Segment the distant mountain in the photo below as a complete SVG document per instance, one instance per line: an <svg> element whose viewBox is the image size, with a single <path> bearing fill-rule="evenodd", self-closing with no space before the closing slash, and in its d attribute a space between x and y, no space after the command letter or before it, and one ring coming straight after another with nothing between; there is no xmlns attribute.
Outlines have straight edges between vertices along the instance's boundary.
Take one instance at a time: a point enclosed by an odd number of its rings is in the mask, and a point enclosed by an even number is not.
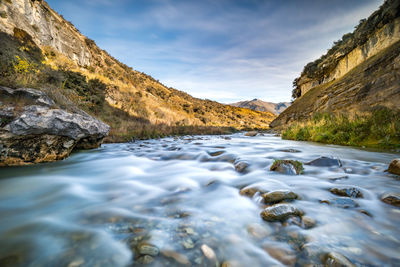
<svg viewBox="0 0 400 267"><path fill-rule="evenodd" d="M232 106L251 109L256 111L269 112L279 115L282 112L288 107L290 106L290 102L282 102L278 103L266 102L259 99L254 99L252 100L246 101L242 101L230 104Z"/></svg>

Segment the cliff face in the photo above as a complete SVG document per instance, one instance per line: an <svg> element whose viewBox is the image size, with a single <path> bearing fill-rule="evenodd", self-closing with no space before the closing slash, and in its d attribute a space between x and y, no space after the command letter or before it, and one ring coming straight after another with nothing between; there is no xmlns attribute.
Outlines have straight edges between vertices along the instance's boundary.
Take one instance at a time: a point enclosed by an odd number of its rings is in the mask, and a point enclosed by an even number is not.
<svg viewBox="0 0 400 267"><path fill-rule="evenodd" d="M68 22L61 16L51 9L46 2L42 1L20 0L13 0L9 1L1 1L0 11L7 15L1 19L0 30L13 36L15 28L23 29L30 35L35 43L41 47L46 46L50 46L60 53L66 56L81 66L88 66L94 63L91 49L85 42L86 37L81 34L73 25Z"/></svg>
<svg viewBox="0 0 400 267"><path fill-rule="evenodd" d="M301 92L301 96L305 95L310 89L318 85L327 83L342 77L354 68L373 56L384 50L400 40L400 18L398 18L393 21L385 25L372 34L362 46L358 46L345 55L337 53L327 60L335 61L339 59L336 66L330 72L326 73L322 79L312 78L308 77L307 74L303 74L300 78L298 82Z"/></svg>
<svg viewBox="0 0 400 267"><path fill-rule="evenodd" d="M149 123L153 125L163 124L171 126L180 125L189 126L196 125L201 126L267 128L270 122L275 116L270 113L257 112L220 104L216 102L198 99L175 89L165 86L151 77L133 69L120 62L98 47L94 42L83 35L69 22L56 12L43 0L1 0L0 5L0 31L6 34L0 35L2 44L11 47L7 50L10 55L0 54L1 60L9 62L0 67L0 85L11 87L30 87L41 89L48 86L48 80L57 81L53 86L69 87L69 91L62 88L58 91L85 111L104 109L95 103L89 95L75 88L85 84L83 90L87 91L85 83L95 80L105 84L105 92L103 97L108 105L124 112L138 121ZM28 81L35 80L36 84L25 84L13 85L13 66L17 65L26 66L40 66L31 73L38 73L43 75L57 71L56 75L46 78L46 83L42 84L37 81L40 77L24 77L19 80ZM25 49L26 43L32 41L31 47L38 46L43 55L41 59L33 60L29 54L34 49ZM100 117L109 117L109 114L99 114ZM17 49L12 49L14 44L19 42ZM112 126L114 122L103 119ZM120 122L118 127L123 127L124 122ZM23 73L15 73L21 77ZM140 124L132 127L139 128ZM16 56L20 58L18 63Z"/></svg>
<svg viewBox="0 0 400 267"><path fill-rule="evenodd" d="M306 65L300 77L294 80L293 98L297 98L290 107L282 113L271 123L271 127L284 127L293 122L308 119L317 112L346 112L359 113L366 112L374 106L384 106L394 109L400 109L400 78L399 74L400 48L400 0L388 0L366 20L362 20L353 33L345 34L327 53L317 60Z"/></svg>

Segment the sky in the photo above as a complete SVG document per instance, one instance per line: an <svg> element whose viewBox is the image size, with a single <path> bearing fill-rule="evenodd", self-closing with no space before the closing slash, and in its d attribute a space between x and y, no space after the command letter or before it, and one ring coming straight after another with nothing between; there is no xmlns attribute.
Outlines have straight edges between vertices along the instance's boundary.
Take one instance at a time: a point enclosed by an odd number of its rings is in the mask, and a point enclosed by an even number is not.
<svg viewBox="0 0 400 267"><path fill-rule="evenodd" d="M382 4L383 0L216 0L47 0L50 6L70 21L85 35L94 40L103 49L122 62L135 69L150 75L167 86L184 91L196 97L229 103L256 98L272 102L291 101L292 80L300 75L304 65L320 57L344 34L352 31L361 19L366 18Z"/></svg>

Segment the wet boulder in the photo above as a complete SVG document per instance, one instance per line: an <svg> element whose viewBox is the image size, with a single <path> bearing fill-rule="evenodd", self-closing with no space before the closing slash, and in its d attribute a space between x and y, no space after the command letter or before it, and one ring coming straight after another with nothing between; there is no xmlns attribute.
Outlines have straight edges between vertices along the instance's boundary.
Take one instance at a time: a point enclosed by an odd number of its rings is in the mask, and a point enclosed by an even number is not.
<svg viewBox="0 0 400 267"><path fill-rule="evenodd" d="M320 157L304 164L306 165L324 167L330 167L334 166L341 167L342 165L341 161L339 159L331 157Z"/></svg>
<svg viewBox="0 0 400 267"><path fill-rule="evenodd" d="M0 166L13 166L52 161L63 159L69 155L74 148L87 149L98 147L102 141L108 134L110 127L106 124L94 118L82 111L80 114L68 112L64 110L56 108L52 106L54 102L41 92L33 89L18 89L18 94L14 92L7 95L8 103L5 107L0 107L1 114L13 110L12 114L5 122L3 115L0 130ZM15 105L21 105L21 102L28 105L21 107ZM19 98L12 100L15 93ZM22 99L27 96L27 101Z"/></svg>
<svg viewBox="0 0 400 267"><path fill-rule="evenodd" d="M393 174L400 175L400 159L395 159L391 161L388 168L388 172Z"/></svg>
<svg viewBox="0 0 400 267"><path fill-rule="evenodd" d="M400 207L400 193L386 193L381 196L381 200L387 204L395 206Z"/></svg>
<svg viewBox="0 0 400 267"><path fill-rule="evenodd" d="M327 254L323 257L323 261L325 265L325 266L332 267L355 267L355 265L348 259L344 256L340 254L335 252L332 252Z"/></svg>
<svg viewBox="0 0 400 267"><path fill-rule="evenodd" d="M304 213L303 212L292 205L288 204L277 204L270 207L265 208L260 214L263 220L270 222L280 221L284 221L290 217L291 216L300 216Z"/></svg>
<svg viewBox="0 0 400 267"><path fill-rule="evenodd" d="M354 198L362 198L363 196L362 192L358 189L354 187L349 187L351 188L331 188L329 191L333 194L340 196Z"/></svg>
<svg viewBox="0 0 400 267"><path fill-rule="evenodd" d="M261 189L257 187L248 186L243 188L239 191L240 195L250 197L250 198L254 196L258 192L262 194L266 192L266 191Z"/></svg>
<svg viewBox="0 0 400 267"><path fill-rule="evenodd" d="M271 171L279 172L280 173L290 175L297 175L302 174L304 170L303 165L300 161L292 160L275 160L271 167L270 168Z"/></svg>
<svg viewBox="0 0 400 267"><path fill-rule="evenodd" d="M284 201L291 201L297 199L298 199L298 195L295 193L291 191L287 190L278 190L270 192L269 192L262 195L262 199L263 198L265 204L271 204L278 203Z"/></svg>

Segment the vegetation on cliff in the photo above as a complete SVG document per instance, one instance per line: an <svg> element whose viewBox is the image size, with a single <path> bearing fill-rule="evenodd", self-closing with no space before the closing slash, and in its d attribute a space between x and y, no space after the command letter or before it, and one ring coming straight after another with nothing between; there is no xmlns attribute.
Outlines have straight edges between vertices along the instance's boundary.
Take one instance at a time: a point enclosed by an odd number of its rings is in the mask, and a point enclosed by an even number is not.
<svg viewBox="0 0 400 267"><path fill-rule="evenodd" d="M326 143L332 143L341 145L358 146L372 147L389 149L400 148L400 111L394 111L385 107L376 107L372 112L360 115L356 115L349 117L344 114L340 114L334 115L330 113L316 113L311 120L304 122L293 124L282 132L282 138L291 140L312 141Z"/></svg>
<svg viewBox="0 0 400 267"><path fill-rule="evenodd" d="M352 33L345 33L340 40L335 41L332 47L326 53L316 60L307 64L304 68L300 76L293 81L293 85L292 98L295 99L301 96L301 90L299 84L301 77L307 77L315 80L322 81L337 65L340 60L353 49L366 43L372 34L389 22L400 16L400 0L388 0L383 3L380 8L368 17L368 19L362 19Z"/></svg>

